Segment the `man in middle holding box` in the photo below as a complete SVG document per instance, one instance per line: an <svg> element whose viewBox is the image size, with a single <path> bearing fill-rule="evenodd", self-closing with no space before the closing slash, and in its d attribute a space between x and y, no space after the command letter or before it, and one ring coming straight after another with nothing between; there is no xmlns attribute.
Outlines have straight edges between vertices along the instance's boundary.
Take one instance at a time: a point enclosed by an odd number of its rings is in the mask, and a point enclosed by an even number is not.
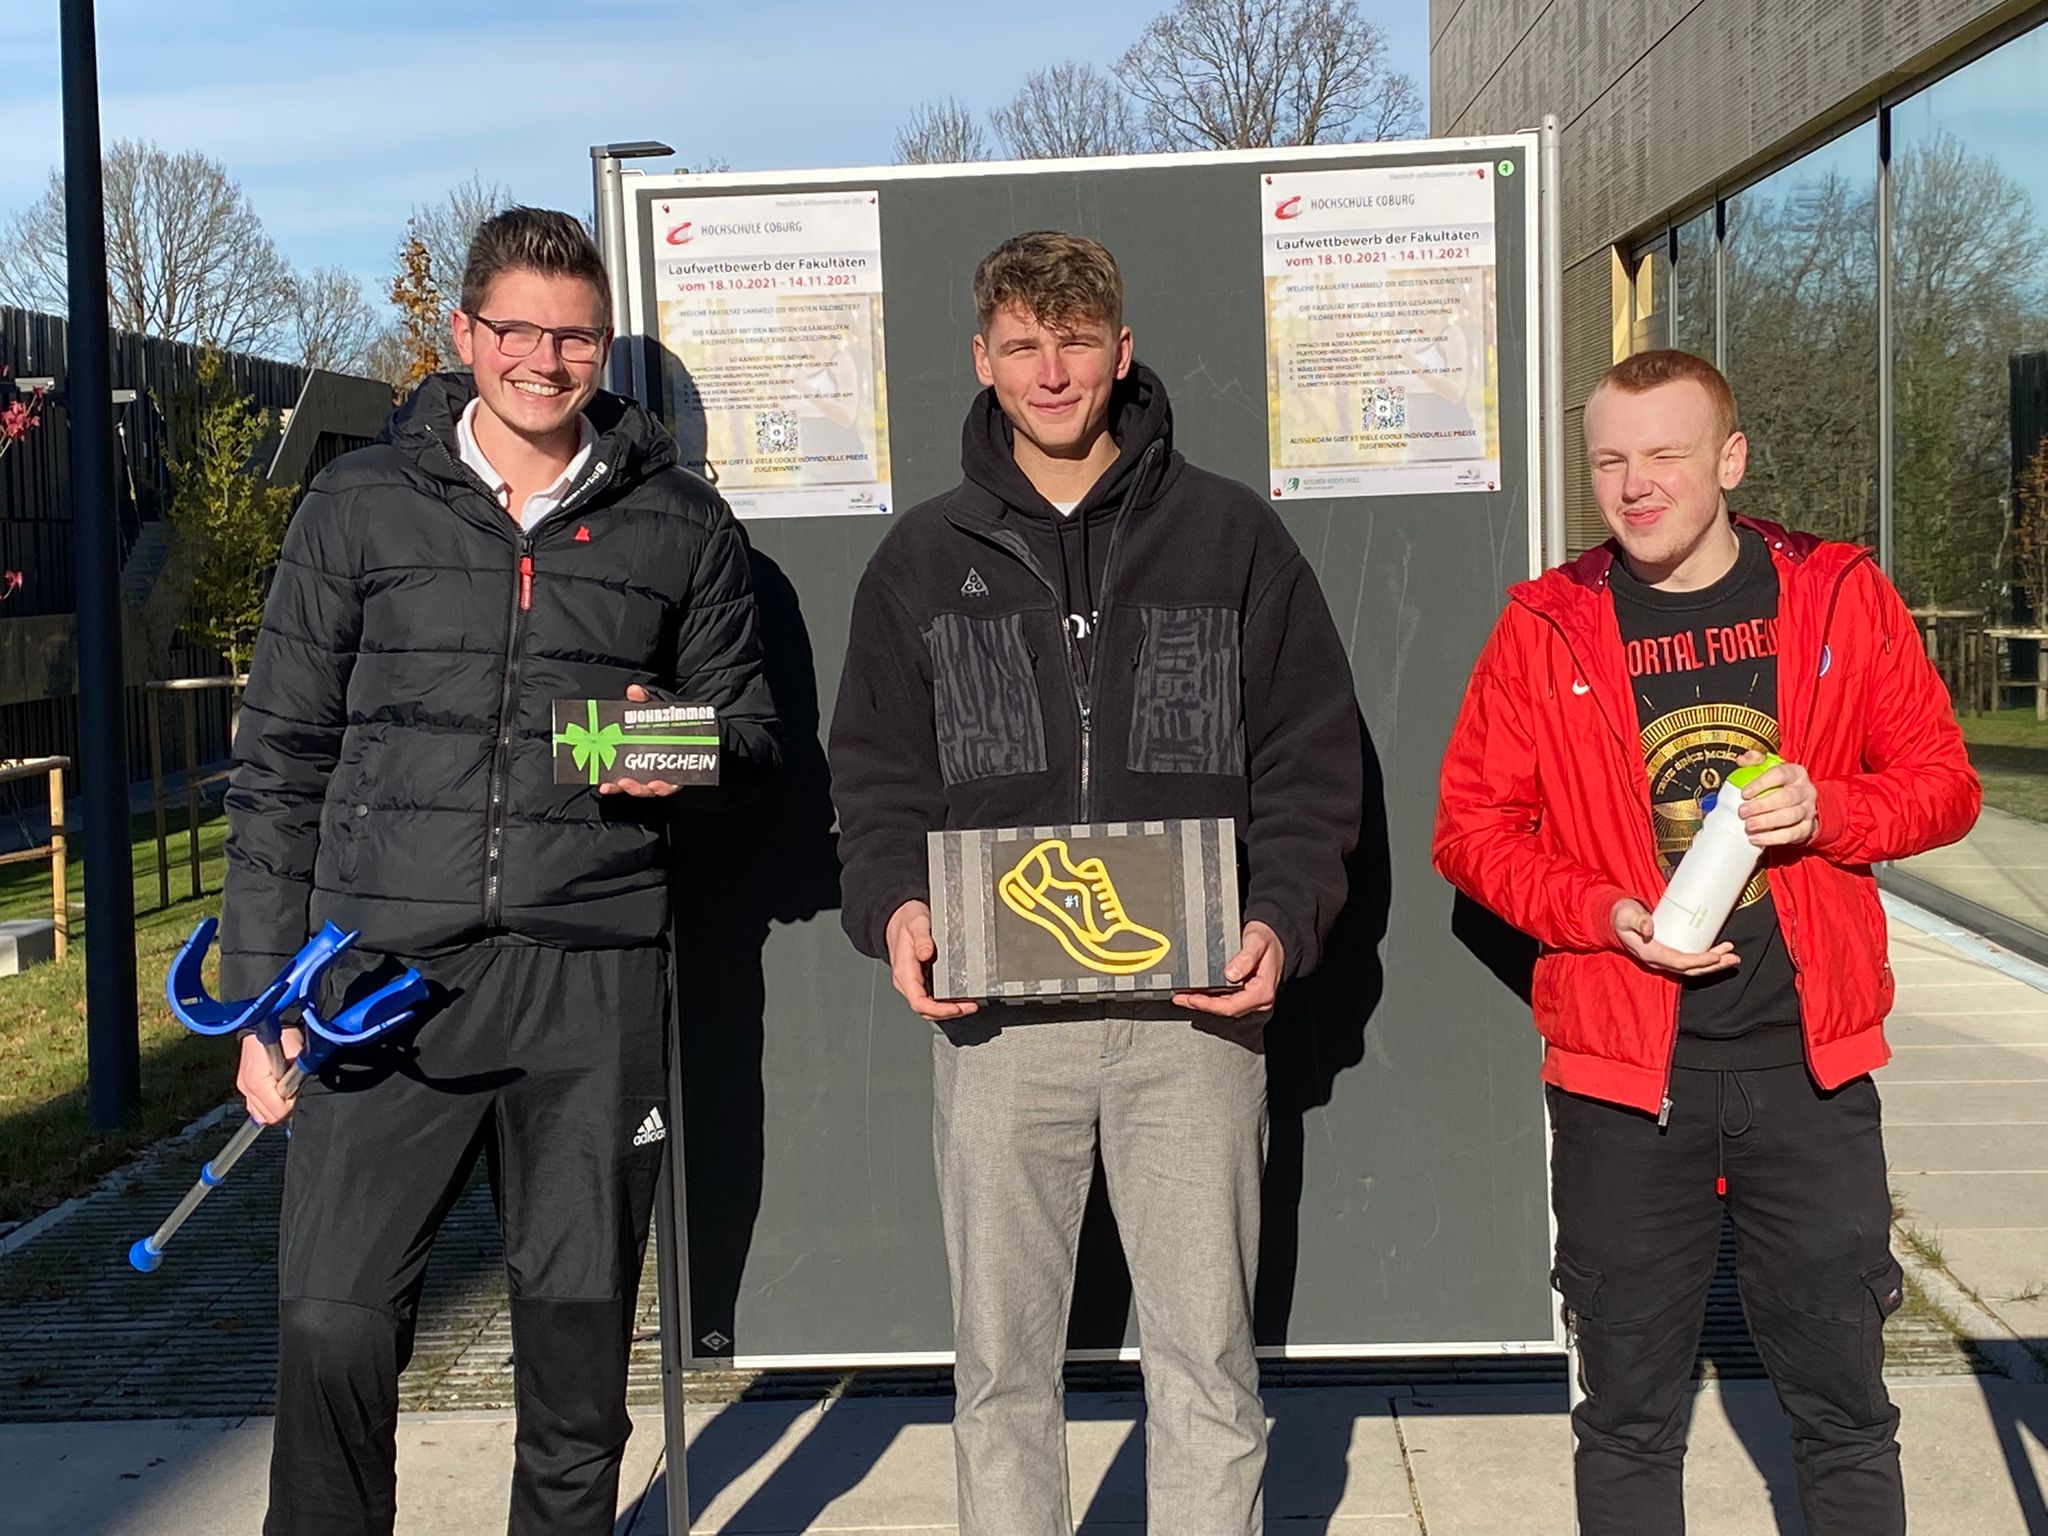
<svg viewBox="0 0 2048 1536"><path fill-rule="evenodd" d="M963 428L963 483L901 517L860 582L831 737L847 932L934 1030L934 1143L955 1317L956 1463L962 1536L1071 1536L1061 1374L1076 1247L1098 1142L1132 1275L1146 1386L1148 1524L1181 1536L1248 1536L1261 1530L1266 1433L1250 1330L1268 1113L1261 1032L1282 981L1311 969L1345 896L1345 862L1361 821L1362 767L1348 662L1311 569L1270 507L1248 488L1189 466L1174 449L1164 384L1134 359L1116 261L1092 239L1043 231L1010 238L976 269L974 363L982 385ZM1238 991L1143 1001L978 1005L931 996L932 930L925 835L933 830L1210 817L1235 819L1246 877L1242 947L1225 972Z"/></svg>

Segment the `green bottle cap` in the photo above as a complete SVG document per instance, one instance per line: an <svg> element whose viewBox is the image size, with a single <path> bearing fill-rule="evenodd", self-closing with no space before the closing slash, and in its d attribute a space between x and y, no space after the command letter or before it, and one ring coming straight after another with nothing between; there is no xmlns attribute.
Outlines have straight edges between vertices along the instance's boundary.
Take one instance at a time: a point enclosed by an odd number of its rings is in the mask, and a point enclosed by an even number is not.
<svg viewBox="0 0 2048 1536"><path fill-rule="evenodd" d="M1740 790L1773 768L1782 766L1783 760L1775 754L1769 754L1760 763L1736 768L1727 777L1726 784L1730 787Z"/></svg>

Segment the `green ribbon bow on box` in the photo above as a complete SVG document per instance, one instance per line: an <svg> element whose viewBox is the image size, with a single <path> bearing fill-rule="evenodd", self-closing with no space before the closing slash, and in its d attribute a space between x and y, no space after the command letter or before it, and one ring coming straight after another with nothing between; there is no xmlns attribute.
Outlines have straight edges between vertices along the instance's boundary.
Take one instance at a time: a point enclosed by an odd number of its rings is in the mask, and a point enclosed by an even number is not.
<svg viewBox="0 0 2048 1536"><path fill-rule="evenodd" d="M600 726L598 701L589 700L587 724L569 723L553 737L554 746L570 746L573 764L579 769L588 769L589 784L598 785L602 773L611 769L620 748L629 740L627 730L618 722ZM636 734L629 737L635 745L718 747L718 735Z"/></svg>

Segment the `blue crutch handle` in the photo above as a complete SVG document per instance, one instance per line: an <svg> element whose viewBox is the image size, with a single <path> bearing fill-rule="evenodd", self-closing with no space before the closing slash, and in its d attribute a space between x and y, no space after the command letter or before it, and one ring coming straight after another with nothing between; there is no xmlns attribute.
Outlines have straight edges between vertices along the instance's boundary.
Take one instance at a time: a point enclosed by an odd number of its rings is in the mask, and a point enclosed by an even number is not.
<svg viewBox="0 0 2048 1536"><path fill-rule="evenodd" d="M253 1027L260 1031L264 1020L273 1016L286 993L286 977L281 976L253 1000L222 1003L209 996L203 980L203 965L218 926L215 918L205 918L180 948L166 975L165 997L175 1016L190 1030L205 1035L222 1035Z"/></svg>
<svg viewBox="0 0 2048 1536"><path fill-rule="evenodd" d="M217 919L205 918L181 947L166 976L166 997L176 1017L191 1030L206 1035L222 1035L250 1028L266 1045L275 1044L285 1015L293 1009L304 1009L330 963L359 936L328 922L306 942L276 979L257 997L241 1002L220 1002L208 995L203 978L204 962L217 932Z"/></svg>
<svg viewBox="0 0 2048 1536"><path fill-rule="evenodd" d="M260 996L247 1002L223 1004L208 996L202 978L204 960L218 927L215 919L203 919L175 958L166 982L166 997L180 1021L201 1034L218 1035L249 1026L269 1045L277 1043L282 1015L296 1007L308 1033L304 1048L284 1079L284 1091L291 1092L303 1076L313 1074L335 1050L368 1042L406 1022L430 990L416 969L410 968L328 1019L321 1016L316 995L318 982L326 967L359 936L327 922ZM204 1165L198 1179L154 1234L131 1245L127 1256L133 1269L147 1274L159 1268L166 1244L207 1195L219 1185L264 1127L253 1119L246 1121L215 1158Z"/></svg>
<svg viewBox="0 0 2048 1536"><path fill-rule="evenodd" d="M310 1076L333 1050L368 1042L412 1018L413 1007L428 996L428 987L416 969L408 968L398 977L350 1005L330 1020L323 1018L315 1002L308 998L300 1010L309 1036L300 1062Z"/></svg>
<svg viewBox="0 0 2048 1536"><path fill-rule="evenodd" d="M330 920L304 945L280 979L287 991L275 1010L280 1016L294 1008L303 1008L308 999L317 995L318 982L330 963L359 937L359 931L344 931Z"/></svg>

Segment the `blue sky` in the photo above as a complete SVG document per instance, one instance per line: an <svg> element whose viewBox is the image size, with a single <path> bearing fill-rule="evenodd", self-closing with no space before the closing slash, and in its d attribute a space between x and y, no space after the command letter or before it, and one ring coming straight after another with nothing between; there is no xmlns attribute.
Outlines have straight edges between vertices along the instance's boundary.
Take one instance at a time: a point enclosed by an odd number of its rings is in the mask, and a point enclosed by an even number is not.
<svg viewBox="0 0 2048 1536"><path fill-rule="evenodd" d="M348 5L242 0L101 0L97 7L103 138L138 137L215 156L237 177L285 255L301 268L338 263L381 289L408 212L478 171L527 201L584 210L590 199L590 144L653 137L675 146L684 164L720 156L738 170L887 163L896 127L921 100L952 94L980 112L1009 99L1028 70L1072 58L1109 66L1167 0L1039 0L1031 6L980 7L957 0L549 0L352 0ZM0 78L9 84L7 153L0 157L0 217L34 200L62 155L57 0L0 2ZM1368 3L1403 69L1427 90L1426 6Z"/></svg>

